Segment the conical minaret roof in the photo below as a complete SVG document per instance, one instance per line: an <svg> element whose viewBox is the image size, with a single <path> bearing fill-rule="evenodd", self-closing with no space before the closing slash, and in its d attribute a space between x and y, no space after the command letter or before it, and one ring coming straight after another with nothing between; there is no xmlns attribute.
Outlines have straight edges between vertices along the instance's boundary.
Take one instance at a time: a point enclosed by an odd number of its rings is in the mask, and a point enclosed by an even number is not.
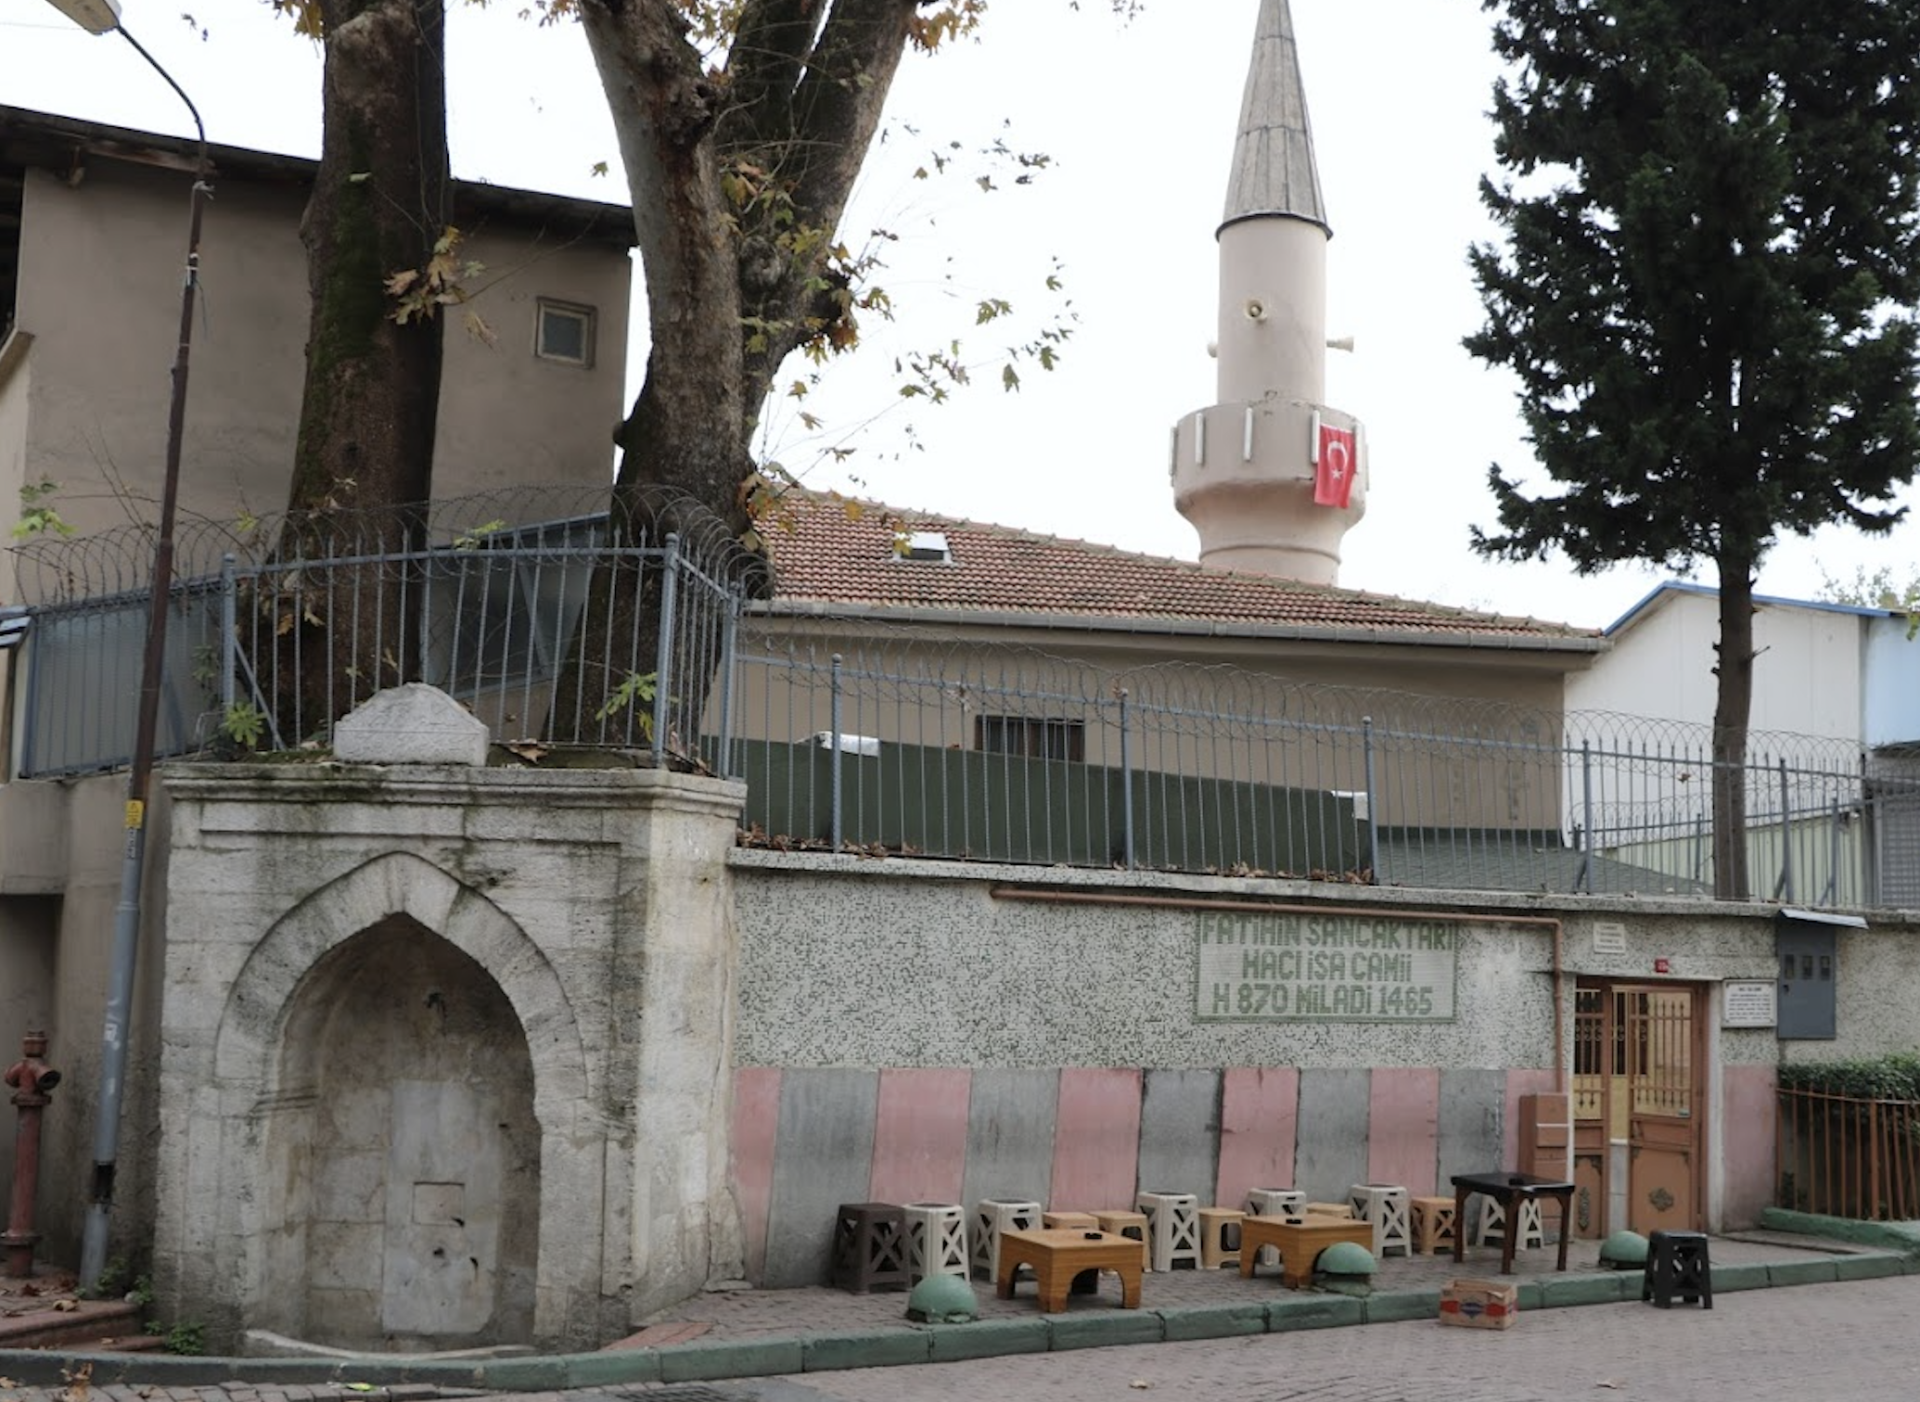
<svg viewBox="0 0 1920 1402"><path fill-rule="evenodd" d="M1259 216L1291 216L1328 228L1319 181L1292 20L1288 0L1262 0L1221 226Z"/></svg>

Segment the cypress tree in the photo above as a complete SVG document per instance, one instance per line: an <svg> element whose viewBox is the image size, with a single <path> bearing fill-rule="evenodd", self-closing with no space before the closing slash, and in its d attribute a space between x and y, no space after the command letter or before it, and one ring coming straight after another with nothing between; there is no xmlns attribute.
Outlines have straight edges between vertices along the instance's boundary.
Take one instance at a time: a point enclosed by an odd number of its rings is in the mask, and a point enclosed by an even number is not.
<svg viewBox="0 0 1920 1402"><path fill-rule="evenodd" d="M1474 547L1487 556L1533 559L1558 548L1581 574L1633 559L1673 568L1710 560L1720 585L1713 796L1715 895L1748 896L1744 770L1753 673L1752 589L1759 562L1782 532L1805 534L1830 521L1883 532L1905 514L1890 498L1920 467L1920 339L1913 310L1920 297L1920 6L1895 0L1482 0L1495 15L1494 48L1510 67L1493 92L1500 180L1482 180L1482 200L1504 230L1504 246L1475 246L1469 258L1488 318L1467 349L1517 374L1527 435L1553 488L1532 493L1497 464L1488 471L1499 527L1474 532Z"/></svg>

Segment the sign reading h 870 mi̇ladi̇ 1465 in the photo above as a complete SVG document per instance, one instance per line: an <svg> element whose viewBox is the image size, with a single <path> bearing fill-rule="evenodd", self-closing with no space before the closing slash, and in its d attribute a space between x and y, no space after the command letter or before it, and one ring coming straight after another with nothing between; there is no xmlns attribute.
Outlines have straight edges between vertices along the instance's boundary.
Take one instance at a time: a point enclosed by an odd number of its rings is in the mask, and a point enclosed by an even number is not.
<svg viewBox="0 0 1920 1402"><path fill-rule="evenodd" d="M1196 1019L1203 1022L1274 1020L1434 1022L1454 1019L1459 926L1447 920L1379 914L1198 912L1196 928Z"/></svg>

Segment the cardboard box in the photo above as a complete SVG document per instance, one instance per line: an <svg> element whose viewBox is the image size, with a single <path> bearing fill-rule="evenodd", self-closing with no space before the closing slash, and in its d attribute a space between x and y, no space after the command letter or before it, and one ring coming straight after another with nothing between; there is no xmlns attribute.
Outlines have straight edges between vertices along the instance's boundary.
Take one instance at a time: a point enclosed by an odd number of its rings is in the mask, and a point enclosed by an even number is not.
<svg viewBox="0 0 1920 1402"><path fill-rule="evenodd" d="M1440 1323L1472 1328L1503 1329L1512 1327L1518 1316L1517 1285L1477 1279L1455 1279L1444 1286L1440 1296Z"/></svg>

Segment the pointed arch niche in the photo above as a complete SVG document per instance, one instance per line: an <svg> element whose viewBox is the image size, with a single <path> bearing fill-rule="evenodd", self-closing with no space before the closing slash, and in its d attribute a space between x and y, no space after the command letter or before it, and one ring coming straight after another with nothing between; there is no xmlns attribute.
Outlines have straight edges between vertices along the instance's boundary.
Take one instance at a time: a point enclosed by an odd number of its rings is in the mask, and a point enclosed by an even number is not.
<svg viewBox="0 0 1920 1402"><path fill-rule="evenodd" d="M498 907L418 855L378 856L311 893L260 937L233 983L214 1043L215 1078L230 1106L254 1091L245 1120L223 1126L217 1173L237 1187L212 1251L250 1285L234 1323L336 1347L405 1350L535 1342L553 1331L536 1311L543 1242L564 1239L572 1260L547 1267L577 1273L580 1234L545 1230L547 1220L568 1210L566 1179L598 1195L603 1146L579 1141L570 1110L586 1095L587 1075L579 1031L558 976L539 947ZM544 1163L562 1180L560 1195L543 1178Z"/></svg>
<svg viewBox="0 0 1920 1402"><path fill-rule="evenodd" d="M419 1350L484 1342L526 1344L532 1341L541 1162L532 1064L524 1032L503 990L479 963L407 915L384 918L324 954L292 992L278 1050L278 1091L263 1124L263 1239L279 1258L266 1274L277 1281L301 1283L260 1301L258 1322L268 1329L345 1348Z"/></svg>

